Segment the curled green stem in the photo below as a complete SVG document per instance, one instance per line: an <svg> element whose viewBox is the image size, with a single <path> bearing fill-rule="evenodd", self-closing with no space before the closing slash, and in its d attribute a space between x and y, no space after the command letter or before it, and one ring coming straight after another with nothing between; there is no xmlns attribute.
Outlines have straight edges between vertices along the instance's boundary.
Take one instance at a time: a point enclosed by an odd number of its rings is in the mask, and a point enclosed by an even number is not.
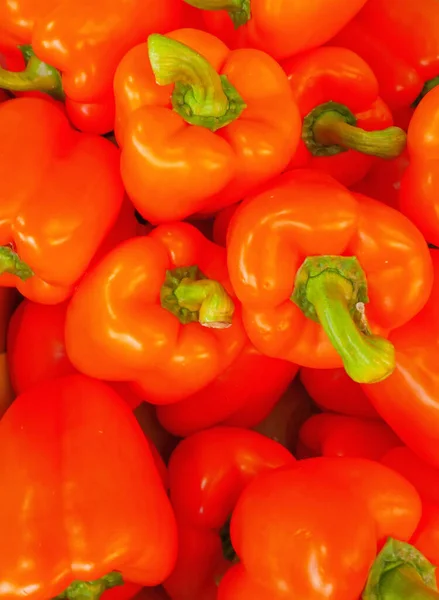
<svg viewBox="0 0 439 600"><path fill-rule="evenodd" d="M418 96L412 104L412 108L416 108L424 97L432 90L439 85L439 76L437 76L429 80L424 84L423 88Z"/></svg>
<svg viewBox="0 0 439 600"><path fill-rule="evenodd" d="M345 370L352 379L359 383L374 383L385 379L393 372L395 365L394 347L389 341L371 334L366 320L364 304L368 302L366 277L356 257L326 256L316 256L305 259L297 274L292 299L307 317L321 324L329 339L342 360Z"/></svg>
<svg viewBox="0 0 439 600"><path fill-rule="evenodd" d="M10 91L17 92L24 92L37 91L45 93L58 100L64 100L61 76L57 69L45 63L36 57L30 46L21 46L20 49L25 60L26 65L24 70L19 72L13 72L0 67L0 88Z"/></svg>
<svg viewBox="0 0 439 600"><path fill-rule="evenodd" d="M161 291L161 305L177 317L182 324L197 322L206 327L213 328L227 328L231 326L234 312L234 303L223 286L218 282L206 278L195 265L190 267L182 267L167 271L165 281Z"/></svg>
<svg viewBox="0 0 439 600"><path fill-rule="evenodd" d="M226 126L239 117L245 108L245 104L237 91L224 75L219 75L209 62L194 50L175 40L159 34L151 34L148 39L149 59L158 85L164 85L175 84L172 96L172 107L189 124L201 126L213 131Z"/></svg>
<svg viewBox="0 0 439 600"><path fill-rule="evenodd" d="M415 548L407 543L390 538L377 557L370 571L367 583L362 595L362 600L439 600L439 595L437 588L435 572L436 568Z"/></svg>
<svg viewBox="0 0 439 600"><path fill-rule="evenodd" d="M64 592L57 596L55 600L99 600L104 592L114 587L125 584L121 574L117 572L112 572L97 580L93 581L85 581L77 580L71 583L69 587Z"/></svg>
<svg viewBox="0 0 439 600"><path fill-rule="evenodd" d="M249 21L251 17L251 9L250 0L185 0L186 3L196 8L204 10L214 11L223 10L227 11L236 29Z"/></svg>
<svg viewBox="0 0 439 600"><path fill-rule="evenodd" d="M357 126L355 117L347 107L334 102L328 102L317 107L305 117L302 132L302 137L309 151L315 156L330 156L351 149L361 153L385 159L397 158L404 150L406 146L406 134L401 128L392 126L381 130L367 131Z"/></svg>
<svg viewBox="0 0 439 600"><path fill-rule="evenodd" d="M28 265L20 259L17 253L9 246L0 246L0 274L5 273L11 274L16 276L23 281L25 281L35 275L34 273Z"/></svg>

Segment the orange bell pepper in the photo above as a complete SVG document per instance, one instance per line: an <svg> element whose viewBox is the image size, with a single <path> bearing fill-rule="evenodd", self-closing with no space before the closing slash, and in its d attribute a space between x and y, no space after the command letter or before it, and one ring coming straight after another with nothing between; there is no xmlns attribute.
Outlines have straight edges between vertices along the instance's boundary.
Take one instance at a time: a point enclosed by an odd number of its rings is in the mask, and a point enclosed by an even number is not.
<svg viewBox="0 0 439 600"><path fill-rule="evenodd" d="M316 404L324 411L328 411L344 415L367 419L381 419L364 392L361 387L350 378L344 369L315 369L303 367L300 371L300 379L306 390Z"/></svg>
<svg viewBox="0 0 439 600"><path fill-rule="evenodd" d="M52 103L37 98L19 98L0 104L0 154L6 158L0 162L3 184L0 196L0 286L16 287L24 296L35 301L49 304L64 301L72 292L74 286L84 273L107 235L115 224L122 207L124 192L119 172L119 152L115 146L103 138L79 133L73 130L59 108ZM26 148L26 161L23 161L23 148Z"/></svg>
<svg viewBox="0 0 439 600"><path fill-rule="evenodd" d="M177 521L179 533L179 547L176 565L170 576L163 584L165 589L173 600L216 600L218 578L232 565L233 553L228 536L228 520L242 491L261 473L282 467L289 467L295 463L294 457L281 445L255 432L232 427L216 427L202 431L187 438L179 444L172 455L169 463L170 495Z"/></svg>
<svg viewBox="0 0 439 600"><path fill-rule="evenodd" d="M410 163L402 179L399 200L400 210L410 218L421 231L429 243L439 246L439 218L438 214L439 204L438 196L439 188L438 165L436 150L439 144L439 128L435 117L439 108L439 89L434 89L423 99L415 111L408 130L408 150Z"/></svg>
<svg viewBox="0 0 439 600"><path fill-rule="evenodd" d="M172 570L176 558L177 544L175 519L147 442L128 407L112 389L103 383L80 375L73 375L45 383L18 397L0 422L0 479L9 491L3 499L0 517L2 533L0 544L0 597L7 599L27 597L31 600L44 600L58 595L62 598L99 598L103 591L126 580L148 586L158 585Z"/></svg>
<svg viewBox="0 0 439 600"><path fill-rule="evenodd" d="M311 416L300 429L299 438L300 457L322 456L363 458L373 460L379 460L391 449L400 446L401 442L394 432L385 423L377 421L370 421L353 417L324 413Z"/></svg>
<svg viewBox="0 0 439 600"><path fill-rule="evenodd" d="M109 252L97 266L89 271L79 286L68 307L66 325L66 340L67 355L75 367L82 372L101 379L135 382L139 393L151 403L164 404L179 401L195 393L213 381L238 357L247 340L241 323L239 304L234 317L234 305L230 295L225 250L206 240L198 230L185 222L156 227L147 237L132 238Z"/></svg>
<svg viewBox="0 0 439 600"><path fill-rule="evenodd" d="M160 422L165 429L178 436L184 437L201 430L222 423L247 406L252 416L255 421L246 426L250 427L256 424L266 416L285 391L293 378L297 374L298 367L290 362L271 358L261 354L248 342L235 360L211 383L190 397L177 403L157 407L157 415ZM263 407L262 415L257 408L261 403Z"/></svg>
<svg viewBox="0 0 439 600"><path fill-rule="evenodd" d="M390 111L380 98L377 79L368 64L359 56L348 49L336 47L322 47L289 60L282 64L289 78L294 98L299 108L303 121L301 142L289 168L307 167L324 171L332 175L343 184L349 186L364 178L377 156L383 159L395 158L403 152L406 142L406 133L401 129L393 126L393 120Z"/></svg>
<svg viewBox="0 0 439 600"><path fill-rule="evenodd" d="M435 504L428 502L423 502L423 508L422 517L417 529L410 541L425 557L435 565L439 565L439 504Z"/></svg>
<svg viewBox="0 0 439 600"><path fill-rule="evenodd" d="M20 47L24 56L19 73L17 67L10 70L0 67L0 88L21 92L35 91L46 92L58 99L66 99L66 108L75 125L88 132L105 133L114 129L114 100L112 92L113 78L117 65L127 51L154 32L165 32L179 26L182 18L182 0L161 0L159 4L153 0L100 0L92 4L70 0L61 3L57 0L18 0L13 6L6 2L0 3L0 49L10 53Z"/></svg>
<svg viewBox="0 0 439 600"><path fill-rule="evenodd" d="M258 48L267 52L277 59L282 59L319 46L331 39L364 5L367 0L311 0L307 2L300 0L184 0L190 5L204 10L204 26L210 31L235 47L247 47Z"/></svg>
<svg viewBox="0 0 439 600"><path fill-rule="evenodd" d="M392 110L404 108L415 102L439 82L439 7L436 0L406 0L396 3L392 0L368 0L364 7L352 21L333 39L331 43L352 49L365 59L374 71L379 81L380 93Z"/></svg>
<svg viewBox="0 0 439 600"><path fill-rule="evenodd" d="M377 545L382 545L389 536L405 541L410 539L420 520L422 508L420 498L411 484L398 474L376 462L355 458L315 458L297 462L290 467L263 472L252 480L241 494L231 517L230 532L231 543L241 562L228 571L219 586L218 600L238 600L296 598L311 600L356 600L360 597L376 554ZM374 598L407 598L411 596L383 595Z"/></svg>
<svg viewBox="0 0 439 600"><path fill-rule="evenodd" d="M353 195L327 175L314 171L298 170L283 175L268 188L239 206L229 226L227 247L230 278L237 297L243 303L243 322L249 337L258 350L270 356L287 359L299 365L321 368L332 368L343 365L352 380L365 383L386 379L394 369L394 348L388 341L376 335L371 335L371 331L388 331L405 324L423 308L430 294L433 277L431 260L425 240L411 222L398 212L372 199Z"/></svg>
<svg viewBox="0 0 439 600"><path fill-rule="evenodd" d="M244 195L283 171L288 164L297 146L300 135L300 116L293 100L285 73L271 57L257 50L250 49L231 52L220 40L205 32L191 29L173 31L167 36L151 35L148 42L135 47L121 61L115 76L116 116L115 134L122 150L121 173L128 194L140 214L153 224L182 219L196 213L213 213L225 206L241 199Z"/></svg>

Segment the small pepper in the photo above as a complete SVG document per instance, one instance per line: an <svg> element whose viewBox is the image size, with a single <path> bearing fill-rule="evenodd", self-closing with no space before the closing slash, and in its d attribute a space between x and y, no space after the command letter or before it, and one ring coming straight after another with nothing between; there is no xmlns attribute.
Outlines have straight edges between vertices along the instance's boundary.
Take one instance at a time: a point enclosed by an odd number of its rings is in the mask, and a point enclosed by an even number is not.
<svg viewBox="0 0 439 600"><path fill-rule="evenodd" d="M267 52L277 59L282 59L319 46L330 40L364 5L366 0L351 0L347 2L340 0L312 0L305 3L301 0L184 0L190 5L203 10L204 26L210 31L234 47L247 47L258 48Z"/></svg>
<svg viewBox="0 0 439 600"><path fill-rule="evenodd" d="M367 173L377 159L391 159L400 155L406 146L406 134L402 129L393 126L392 113L378 96L379 88L375 75L367 63L359 56L349 49L329 46L316 49L286 61L283 65L289 79L294 98L299 108L303 122L302 127L302 140L290 164L290 168L308 167L329 173L342 183L349 186L361 180Z"/></svg>
<svg viewBox="0 0 439 600"><path fill-rule="evenodd" d="M182 14L182 2L178 0L161 0L159 4L152 0L99 0L91 5L84 1L77 2L70 0L60 3L55 0L17 0L13 6L4 1L0 7L0 50L5 49L9 54L20 49L23 55L20 73L16 68L9 70L0 66L0 87L17 92L43 92L66 102L66 109L74 125L88 132L101 134L112 130L114 123L114 99L112 91L113 78L117 65L128 50L154 32L166 32L180 25Z"/></svg>
<svg viewBox="0 0 439 600"><path fill-rule="evenodd" d="M69 599L80 598L98 599L106 589L121 584L125 580L149 586L157 585L168 576L174 565L177 549L176 525L173 513L157 470L148 443L126 403L108 385L81 375L72 375L42 384L19 396L0 421L0 478L8 490L2 500L0 555L0 597L7 599L27 597L31 600L42 600L56 597Z"/></svg>
<svg viewBox="0 0 439 600"><path fill-rule="evenodd" d="M228 279L225 250L208 241L197 229L185 222L159 226L147 236L129 239L111 251L93 268L88 271L70 302L67 312L65 339L68 358L79 371L100 379L135 382L139 395L155 404L165 404L179 401L190 396L209 384L226 370L239 355L247 341L241 322L239 302L235 308Z"/></svg>
<svg viewBox="0 0 439 600"><path fill-rule="evenodd" d="M135 47L125 55L117 70L114 83L116 102L116 137L122 150L121 173L128 194L140 214L153 224L183 219L194 214L212 214L224 206L241 200L243 196L282 172L288 164L298 144L300 133L300 117L283 70L269 55L254 49L231 51L218 39L208 33L191 29L181 29L164 36L151 34L147 42Z"/></svg>
<svg viewBox="0 0 439 600"><path fill-rule="evenodd" d="M433 277L431 260L425 240L411 222L398 212L372 199L352 194L326 174L304 170L296 170L282 176L268 188L239 206L229 226L227 251L230 277L236 295L243 305L243 322L250 339L258 350L270 356L286 359L302 366L322 368L334 368L342 365L354 381L368 383L386 379L394 369L394 350L391 342L371 332L389 331L406 323L424 307L431 290Z"/></svg>
<svg viewBox="0 0 439 600"><path fill-rule="evenodd" d="M19 98L0 104L0 154L5 157L1 162L3 186L0 195L0 286L16 287L25 297L40 303L53 304L61 302L70 296L76 283L82 277L100 246L115 224L121 211L124 193L119 171L119 152L115 146L103 138L74 131L60 109L52 103L36 98ZM27 160L22 160L24 148Z"/></svg>
<svg viewBox="0 0 439 600"><path fill-rule="evenodd" d="M347 416L324 413L311 416L302 426L299 435L299 447L301 451L301 456L309 457L316 456L333 456L363 458L374 460L379 460L391 449L399 446L401 442L394 432L383 422L366 420Z"/></svg>

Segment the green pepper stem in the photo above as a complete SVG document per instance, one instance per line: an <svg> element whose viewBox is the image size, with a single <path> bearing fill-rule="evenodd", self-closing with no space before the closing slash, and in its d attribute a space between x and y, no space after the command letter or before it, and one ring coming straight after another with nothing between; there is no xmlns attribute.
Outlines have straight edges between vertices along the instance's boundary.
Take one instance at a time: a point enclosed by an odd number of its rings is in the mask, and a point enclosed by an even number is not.
<svg viewBox="0 0 439 600"><path fill-rule="evenodd" d="M36 57L30 46L24 46L20 48L26 63L25 69L20 72L12 72L0 67L0 88L15 92L22 92L37 91L45 93L58 100L64 100L61 76L57 69L45 63Z"/></svg>
<svg viewBox="0 0 439 600"><path fill-rule="evenodd" d="M339 146L345 149L351 149L364 154L386 159L390 159L398 157L404 150L406 145L406 134L401 128L392 126L382 130L368 131L345 122L343 118L338 112L328 111L318 118L314 124L313 133L315 142L320 145L325 146Z"/></svg>
<svg viewBox="0 0 439 600"><path fill-rule="evenodd" d="M307 257L297 273L292 299L307 317L321 324L329 339L342 360L346 371L353 380L359 383L373 383L385 379L393 372L395 365L394 347L389 341L370 334L364 311L364 303L368 302L366 277L356 257L329 256Z"/></svg>
<svg viewBox="0 0 439 600"><path fill-rule="evenodd" d="M213 328L227 328L231 326L234 312L234 303L223 286L216 281L207 279L195 265L190 267L182 267L167 271L165 281L161 291L161 305L177 317L182 324L197 322L206 327Z"/></svg>
<svg viewBox="0 0 439 600"><path fill-rule="evenodd" d="M14 275L24 281L35 275L30 267L20 259L16 252L11 248L3 245L0 249L0 274L5 273Z"/></svg>
<svg viewBox="0 0 439 600"><path fill-rule="evenodd" d="M227 11L234 24L235 28L237 28L243 25L249 21L251 17L250 10L250 6L251 0L185 0L186 3L196 8L204 10L213 11L223 10Z"/></svg>
<svg viewBox="0 0 439 600"><path fill-rule="evenodd" d="M79 580L73 581L67 589L59 595L57 596L55 600L99 600L104 592L114 587L125 584L121 574L117 572L112 572L97 580L93 581L83 581Z"/></svg>
<svg viewBox="0 0 439 600"><path fill-rule="evenodd" d="M326 271L318 277L310 279L307 286L307 298L314 306L320 323L328 336L332 344L342 359L346 371L353 380L359 383L372 383L380 381L388 377L394 369L394 349L390 342L378 337L365 335L359 330L350 313L347 300L352 292L352 284L337 273Z"/></svg>
<svg viewBox="0 0 439 600"><path fill-rule="evenodd" d="M411 108L416 108L425 96L436 87L439 85L439 76L437 76L429 80L424 84L423 88L418 96L414 101L411 106L413 107Z"/></svg>
<svg viewBox="0 0 439 600"><path fill-rule="evenodd" d="M225 76L220 76L206 59L191 48L175 40L159 34L151 34L148 39L149 59L158 85L164 85L175 84L172 99L173 109L190 124L202 126L214 131L229 124L237 118L245 108L245 104L235 88L230 84Z"/></svg>
<svg viewBox="0 0 439 600"><path fill-rule="evenodd" d="M380 585L381 595L381 600L439 600L439 593L424 583L421 577L414 568L407 566L393 569L382 576Z"/></svg>

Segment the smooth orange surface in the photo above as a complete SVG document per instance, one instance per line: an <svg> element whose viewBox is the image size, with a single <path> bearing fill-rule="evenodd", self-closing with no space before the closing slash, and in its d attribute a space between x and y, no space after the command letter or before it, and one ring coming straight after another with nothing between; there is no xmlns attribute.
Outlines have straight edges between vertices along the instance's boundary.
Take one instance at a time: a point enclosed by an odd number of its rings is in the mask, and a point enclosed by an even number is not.
<svg viewBox="0 0 439 600"><path fill-rule="evenodd" d="M170 99L174 86L157 86L150 66L147 43L141 44L127 53L119 65L114 82L116 102L116 136L122 149L121 174L128 194L136 207L145 218L155 224L185 218L195 213L210 214L234 202L281 172L288 164L297 146L301 132L300 117L292 96L285 73L271 57L257 50L247 49L231 52L220 40L205 32L192 29L180 29L168 35L189 46L204 56L218 73L226 75L241 95L247 106L239 118L214 133L202 127L189 125L171 108Z"/></svg>
<svg viewBox="0 0 439 600"><path fill-rule="evenodd" d="M0 176L4 182L0 196L0 245L12 245L21 259L36 273L24 283L14 275L4 274L0 276L0 285L16 287L26 298L47 304L61 302L70 295L77 280L83 275L96 251L115 223L121 208L124 194L119 171L119 153L117 148L107 140L96 136L80 134L72 129L62 111L52 103L36 98L20 98L0 104L0 153L6 157L1 163ZM26 160L22 159L25 150Z"/></svg>
<svg viewBox="0 0 439 600"><path fill-rule="evenodd" d="M210 383L234 361L247 341L241 322L238 302L232 326L227 329L209 329L197 323L181 325L178 318L160 306L160 291L165 279L166 270L176 267L197 265L206 276L221 283L230 291L224 250L210 242L194 227L184 222L158 227L145 237L132 238L114 249L86 275L71 301L67 312L66 331L66 346L69 359L80 371L101 379L137 382L137 390L148 401L159 404L176 402L191 395Z"/></svg>
<svg viewBox="0 0 439 600"><path fill-rule="evenodd" d="M370 303L366 305L366 313L373 330L385 331L403 325L420 311L429 297L433 278L431 261L427 245L418 230L400 213L372 199L352 194L326 174L305 170L296 170L281 176L271 187L240 205L235 213L228 230L228 262L231 282L237 296L243 304L243 320L248 335L258 350L270 356L287 359L302 366L321 368L341 367L341 360L320 325L304 316L300 309L290 300L297 270L307 256L324 255L341 255L357 257L367 276Z"/></svg>
<svg viewBox="0 0 439 600"><path fill-rule="evenodd" d="M0 479L8 489L0 516L2 532L0 544L0 597L8 598L26 595L29 599L42 600L58 595L75 579L94 580L113 570L119 570L126 580L145 585L157 585L168 575L175 561L177 543L174 517L146 439L125 402L107 385L81 375L73 375L46 383L18 397L0 422Z"/></svg>

